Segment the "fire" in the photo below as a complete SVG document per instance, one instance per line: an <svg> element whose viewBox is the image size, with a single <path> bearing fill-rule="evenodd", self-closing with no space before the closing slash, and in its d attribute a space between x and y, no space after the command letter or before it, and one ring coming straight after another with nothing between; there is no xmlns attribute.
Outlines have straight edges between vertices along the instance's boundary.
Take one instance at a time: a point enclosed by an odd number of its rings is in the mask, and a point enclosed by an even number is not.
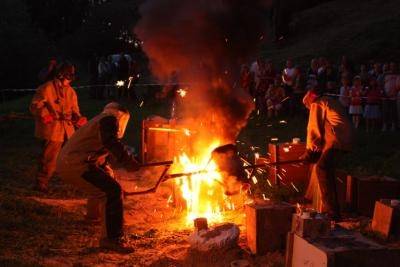
<svg viewBox="0 0 400 267"><path fill-rule="evenodd" d="M187 211L186 221L188 224L192 224L194 219L201 217L207 218L208 222L213 223L223 222L224 217L222 211L234 209L234 205L230 202L228 197L224 195L224 190L221 184L221 176L214 161L210 160L210 156L213 149L219 145L218 140L205 149L198 156L190 157L185 153L183 153L178 157L177 162L173 167L174 171L179 172L189 172L187 173L202 171L200 173L178 179L176 182L186 203L186 213Z"/></svg>

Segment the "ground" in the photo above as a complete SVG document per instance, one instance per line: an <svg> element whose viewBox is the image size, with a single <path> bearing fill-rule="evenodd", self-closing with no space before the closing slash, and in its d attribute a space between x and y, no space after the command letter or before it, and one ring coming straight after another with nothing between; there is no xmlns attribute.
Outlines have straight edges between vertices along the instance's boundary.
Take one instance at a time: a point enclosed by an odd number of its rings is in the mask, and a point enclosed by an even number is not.
<svg viewBox="0 0 400 267"><path fill-rule="evenodd" d="M97 249L99 227L87 224L84 220L85 208L85 198L81 193L69 187L56 178L51 182L51 192L47 195L32 191L36 169L36 161L39 151L38 143L33 137L33 122L28 119L11 119L0 122L0 148L2 152L0 156L0 225L0 265L15 266L116 266L228 266L232 260L244 258L261 266L283 266L283 254L277 253L261 257L252 257L246 252L245 228L243 224L243 210L239 209L230 219L239 224L241 230L240 247L232 249L222 255L199 255L190 251L187 239L193 230L192 225L186 225L183 221L184 213L171 205L167 205L167 199L171 193L168 186L164 185L155 194L131 197L125 200L126 211L125 218L130 240L136 250L131 255L122 255ZM396 133L382 133L367 134L360 130L358 134L358 144L353 154L344 160L343 167L348 171L360 174L382 174L400 177L396 162L399 158ZM266 143L272 137L278 137L283 141L291 140L292 136L304 139L305 127L305 115L298 115L292 118L281 118L268 122L265 117L254 112L247 126L238 138L244 143L259 147L261 155L265 153ZM141 106L127 102L133 114L125 141L130 145L138 148L140 126L139 121L150 114L166 114L165 106L149 102ZM0 114L23 113L28 114L27 109L31 96L28 96L1 104ZM82 113L91 118L104 105L103 101L90 100L86 91L79 91ZM125 189L130 190L137 185L142 187L150 185L155 181L149 180L146 184L140 183L140 175L133 180L121 169L120 176L126 178L121 181ZM286 123L279 123L283 119Z"/></svg>

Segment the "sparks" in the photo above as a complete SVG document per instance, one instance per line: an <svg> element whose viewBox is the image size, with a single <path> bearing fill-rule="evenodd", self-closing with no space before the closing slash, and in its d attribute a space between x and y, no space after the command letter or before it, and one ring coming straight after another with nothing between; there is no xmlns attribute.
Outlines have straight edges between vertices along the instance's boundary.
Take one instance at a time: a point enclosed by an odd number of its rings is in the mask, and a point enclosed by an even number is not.
<svg viewBox="0 0 400 267"><path fill-rule="evenodd" d="M258 181L256 177L254 176L252 176L252 180L254 184L257 184Z"/></svg>
<svg viewBox="0 0 400 267"><path fill-rule="evenodd" d="M293 182L291 182L292 187L294 188L296 192L300 192L296 186L295 186Z"/></svg>
<svg viewBox="0 0 400 267"><path fill-rule="evenodd" d="M125 82L122 80L120 80L116 82L116 86L120 87L124 86Z"/></svg>
<svg viewBox="0 0 400 267"><path fill-rule="evenodd" d="M139 105L139 107L142 107L144 103L143 99Z"/></svg>
<svg viewBox="0 0 400 267"><path fill-rule="evenodd" d="M266 179L269 186L272 187L272 185L270 181L268 180L270 179Z"/></svg>
<svg viewBox="0 0 400 267"><path fill-rule="evenodd" d="M177 90L177 92L180 96L180 97L184 98L187 94L187 91L186 90L181 88L182 89Z"/></svg>
<svg viewBox="0 0 400 267"><path fill-rule="evenodd" d="M290 151L289 147L285 147L283 148L284 152L288 153Z"/></svg>

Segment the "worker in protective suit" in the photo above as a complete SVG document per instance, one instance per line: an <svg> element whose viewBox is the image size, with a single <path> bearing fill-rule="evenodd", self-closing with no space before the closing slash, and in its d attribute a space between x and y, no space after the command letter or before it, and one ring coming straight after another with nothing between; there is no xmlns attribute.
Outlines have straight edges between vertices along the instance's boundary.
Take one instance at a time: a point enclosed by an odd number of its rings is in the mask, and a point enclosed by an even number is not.
<svg viewBox="0 0 400 267"><path fill-rule="evenodd" d="M43 192L47 192L49 181L53 175L55 170L57 156L64 142L71 137L77 127L83 126L86 122L86 118L81 116L78 104L77 96L75 91L70 84L74 79L75 73L75 67L71 64L66 62L57 67L56 76L53 80L46 82L38 88L30 104L30 110L35 119L35 136L42 141L42 152L36 180L36 189Z"/></svg>
<svg viewBox="0 0 400 267"><path fill-rule="evenodd" d="M135 160L134 156L129 153L126 147L121 141L125 131L126 126L130 117L129 111L117 103L113 102L106 105L102 113L93 118L84 126L79 129L68 141L62 149L57 160L57 172L64 181L73 185L84 191L88 194L90 200L98 200L102 225L102 235L100 241L100 246L104 248L115 250L123 253L128 253L133 250L124 244L123 236L123 191L120 185L113 177L112 167L109 163L109 158L113 157L116 162L122 163L127 170L134 171L139 170L139 163ZM93 208L88 204L89 211Z"/></svg>
<svg viewBox="0 0 400 267"><path fill-rule="evenodd" d="M337 160L343 152L350 151L352 147L352 139L353 129L351 124L346 115L345 111L336 100L326 96L322 96L315 90L309 90L303 98L304 105L310 110L307 131L306 153L301 158L315 164L312 169L310 183L306 194L306 198L310 198L319 190L321 198L322 206L319 211L328 213L334 219L340 219L340 212L337 197L335 181L335 169Z"/></svg>

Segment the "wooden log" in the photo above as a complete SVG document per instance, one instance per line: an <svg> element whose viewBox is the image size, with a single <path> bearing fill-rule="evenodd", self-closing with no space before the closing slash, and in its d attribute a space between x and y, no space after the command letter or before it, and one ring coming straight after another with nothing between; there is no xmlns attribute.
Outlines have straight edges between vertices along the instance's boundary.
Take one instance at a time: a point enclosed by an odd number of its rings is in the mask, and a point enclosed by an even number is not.
<svg viewBox="0 0 400 267"><path fill-rule="evenodd" d="M245 209L246 213L247 242L251 252L254 254L262 255L272 251L283 250L285 247L287 233L290 231L292 214L295 212L295 207L286 203L280 203L263 202L246 205Z"/></svg>

